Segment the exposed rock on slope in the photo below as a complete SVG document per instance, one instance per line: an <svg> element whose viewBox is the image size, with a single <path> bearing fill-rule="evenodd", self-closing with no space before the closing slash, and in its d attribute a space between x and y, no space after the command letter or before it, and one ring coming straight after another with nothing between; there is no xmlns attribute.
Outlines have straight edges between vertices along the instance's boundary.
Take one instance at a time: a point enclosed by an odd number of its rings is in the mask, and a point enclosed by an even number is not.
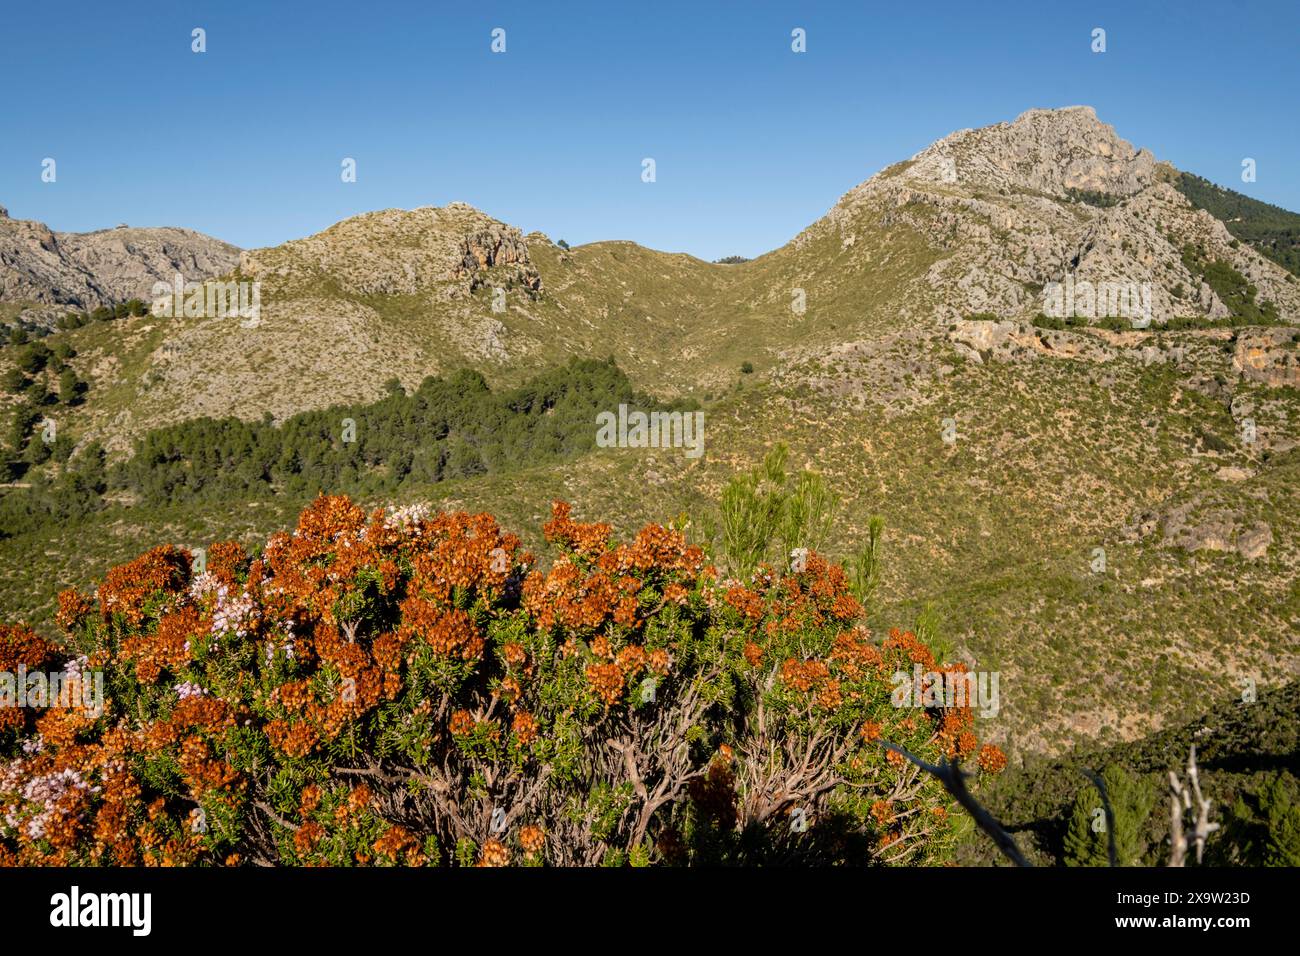
<svg viewBox="0 0 1300 956"><path fill-rule="evenodd" d="M1144 512L1122 530L1120 539L1130 543L1139 541L1158 532L1160 546L1180 548L1189 552L1202 551L1237 552L1244 559L1253 561L1265 557L1275 538L1271 526L1263 521L1247 521L1231 503L1215 502L1208 504L1195 495L1191 500L1159 510Z"/></svg>
<svg viewBox="0 0 1300 956"><path fill-rule="evenodd" d="M1070 189L1129 196L1155 183L1156 165L1153 155L1118 138L1111 127L1098 121L1093 109L1081 106L1058 109L1031 109L1011 123L1001 123L980 129L956 131L915 156L916 170L924 175L933 170L944 171L944 160L952 159L958 168L957 180L1009 192L1035 191L1058 198Z"/></svg>
<svg viewBox="0 0 1300 956"><path fill-rule="evenodd" d="M460 267L456 272L456 277L471 276L471 290L479 287L487 281L487 271L495 266L516 266L507 279L507 283L519 285L533 292L541 291L541 278L529 261L527 244L520 234L519 230L494 223L489 227L464 239L462 244L463 254Z"/></svg>
<svg viewBox="0 0 1300 956"><path fill-rule="evenodd" d="M443 208L391 209L351 217L315 235L279 246L243 252L237 271L241 279L261 282L261 314L255 325L212 319L176 321L169 325L166 339L148 355L149 387L161 414L176 420L201 414L282 417L337 401L362 401L377 398L385 381L395 376L414 388L424 377L467 365L500 366L532 342L502 322L507 304L481 288L503 289L513 310L532 308L542 296L542 280L521 232L459 202Z"/></svg>
<svg viewBox="0 0 1300 956"><path fill-rule="evenodd" d="M1286 386L1300 389L1300 330L1275 328L1244 330L1238 335L1233 358L1233 368L1247 378L1275 387Z"/></svg>
<svg viewBox="0 0 1300 956"><path fill-rule="evenodd" d="M148 301L154 282L171 282L178 271L188 281L199 281L228 272L239 262L238 248L194 231L176 228L134 228L125 226L87 233L56 233L40 222L12 219L0 208L0 300L63 306L84 310L137 298Z"/></svg>

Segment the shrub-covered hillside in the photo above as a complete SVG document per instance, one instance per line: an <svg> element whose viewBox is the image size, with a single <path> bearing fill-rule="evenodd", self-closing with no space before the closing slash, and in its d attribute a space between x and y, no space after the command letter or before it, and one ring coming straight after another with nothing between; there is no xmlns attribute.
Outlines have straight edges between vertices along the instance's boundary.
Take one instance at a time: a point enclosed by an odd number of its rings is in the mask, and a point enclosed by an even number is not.
<svg viewBox="0 0 1300 956"><path fill-rule="evenodd" d="M123 498L144 509L179 504L241 503L274 495L305 504L323 488L346 493L390 496L400 488L506 471L526 463L568 460L595 447L594 415L625 402L646 409L692 407L689 403L667 405L635 392L625 374L611 361L573 360L511 389L492 392L482 374L465 368L446 379L430 376L408 395L394 379L385 398L367 404L341 405L294 415L283 422L198 418L148 431L136 442L131 456L108 467L103 447L96 442L77 442L65 432L55 441L43 441L39 432L46 413L34 403L20 406L13 421L10 458L0 455L0 473L23 478L24 482L0 495L0 538L81 519Z"/></svg>
<svg viewBox="0 0 1300 956"><path fill-rule="evenodd" d="M891 705L891 675L914 667L954 673L910 632L875 639L858 625L862 609L843 570L813 553L786 574L763 564L742 580L723 579L678 529L649 524L630 543L614 543L608 525L579 523L560 502L543 530L555 553L545 569L487 514L364 511L344 497L321 497L254 556L233 544L213 544L199 569L188 552L162 546L110 571L95 594L62 593L57 643L21 625L0 628L0 669L59 672L88 687L102 674L103 706L33 707L0 711L0 863L98 865L544 865L936 863L950 860L964 820L935 780L880 743L885 740L933 762L947 756L992 773L1006 762L1000 751L977 741L969 707L910 709Z"/></svg>
<svg viewBox="0 0 1300 956"><path fill-rule="evenodd" d="M1193 744L1197 750L1201 788L1213 806L1211 817L1220 826L1206 844L1205 862L1212 865L1300 866L1300 685L1294 682L1258 692L1249 687L1238 700L1218 704L1199 719L1139 740L1104 749L1086 749L1062 759L1035 758L1005 774L983 794L989 806L1035 862L1083 866L1107 865L1106 834L1093 824L1101 807L1100 796L1085 774L1089 771L1103 776L1113 805L1120 862L1126 865L1163 865L1169 857L1168 771L1181 769ZM993 863L997 855L973 840L959 855L967 863Z"/></svg>

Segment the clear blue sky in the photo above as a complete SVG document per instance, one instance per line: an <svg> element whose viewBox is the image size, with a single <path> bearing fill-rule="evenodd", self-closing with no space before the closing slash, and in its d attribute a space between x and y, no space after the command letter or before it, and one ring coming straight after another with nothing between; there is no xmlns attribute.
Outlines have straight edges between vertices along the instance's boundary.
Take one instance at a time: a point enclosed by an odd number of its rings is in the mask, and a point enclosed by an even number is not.
<svg viewBox="0 0 1300 956"><path fill-rule="evenodd" d="M362 211L466 201L507 222L575 243L618 238L711 259L730 254L755 255L786 242L858 182L953 130L1011 119L1027 108L1090 104L1127 139L1180 166L1264 200L1300 211L1300 2L974 3L554 2L498 3L223 0L5 2L0 29L6 84L0 127L0 201L15 218L39 219L62 231L117 225L185 225L247 247L278 244ZM358 183L340 182L342 158L358 160ZM1240 182L1241 158L1257 159L1257 183ZM207 53L191 53L192 28L207 29ZM44 157L57 159L57 183L39 181ZM1091 53L1091 29L1107 30L1107 53ZM490 52L492 28L506 29L507 53ZM807 29L807 53L790 52L794 27ZM658 182L641 182L642 158L656 159Z"/></svg>

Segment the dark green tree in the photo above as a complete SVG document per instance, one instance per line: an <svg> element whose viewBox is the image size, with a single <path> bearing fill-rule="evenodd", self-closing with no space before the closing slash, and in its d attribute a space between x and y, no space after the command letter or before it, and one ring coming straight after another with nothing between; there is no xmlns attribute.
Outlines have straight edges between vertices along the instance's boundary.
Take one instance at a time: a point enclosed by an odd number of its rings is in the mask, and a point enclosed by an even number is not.
<svg viewBox="0 0 1300 956"><path fill-rule="evenodd" d="M83 389L83 384L77 377L76 373L70 368L65 368L59 378L59 400L66 405L73 404L80 395Z"/></svg>
<svg viewBox="0 0 1300 956"><path fill-rule="evenodd" d="M1119 765L1110 765L1101 773L1114 817L1114 833L1117 862L1121 866L1137 866L1142 864L1148 848L1143 833L1157 798L1156 788L1150 780L1130 773ZM1089 783L1075 798L1065 837L1064 858L1067 866L1109 866L1108 833L1101 794L1095 785Z"/></svg>
<svg viewBox="0 0 1300 956"><path fill-rule="evenodd" d="M6 392L13 394L17 394L22 392L26 388L28 381L27 377L20 368L14 367L7 370L0 382L0 387L3 387Z"/></svg>

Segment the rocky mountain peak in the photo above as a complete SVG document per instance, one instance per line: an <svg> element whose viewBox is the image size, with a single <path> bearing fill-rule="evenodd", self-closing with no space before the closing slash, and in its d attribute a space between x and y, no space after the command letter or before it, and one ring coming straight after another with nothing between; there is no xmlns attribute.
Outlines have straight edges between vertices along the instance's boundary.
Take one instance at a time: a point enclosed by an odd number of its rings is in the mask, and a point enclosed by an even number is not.
<svg viewBox="0 0 1300 956"><path fill-rule="evenodd" d="M1100 121L1091 106L1074 106L1056 109L1030 109L1011 122L952 133L913 157L917 174L932 173L939 179L983 187L1011 192L1029 192L1060 196L1075 191L1128 196L1152 184L1156 177L1156 162L1151 152L1137 148L1117 135L1113 127Z"/></svg>
<svg viewBox="0 0 1300 956"><path fill-rule="evenodd" d="M793 241L794 251L828 247L856 268L873 268L897 253L899 236L919 236L935 260L895 289L896 301L945 322L978 313L1025 321L1055 308L1045 290L1070 282L1108 290L1105 307L1082 307L1096 319L1118 318L1118 289L1144 296L1140 319L1158 324L1174 318L1226 319L1233 311L1206 278L1210 270L1226 276L1225 267L1242 277L1242 291L1292 321L1300 314L1300 290L1286 270L1234 238L1223 223L1196 207L1169 182L1175 170L1118 136L1089 106L1030 110L1007 122L951 133L902 163L888 167L845 195L832 211Z"/></svg>

